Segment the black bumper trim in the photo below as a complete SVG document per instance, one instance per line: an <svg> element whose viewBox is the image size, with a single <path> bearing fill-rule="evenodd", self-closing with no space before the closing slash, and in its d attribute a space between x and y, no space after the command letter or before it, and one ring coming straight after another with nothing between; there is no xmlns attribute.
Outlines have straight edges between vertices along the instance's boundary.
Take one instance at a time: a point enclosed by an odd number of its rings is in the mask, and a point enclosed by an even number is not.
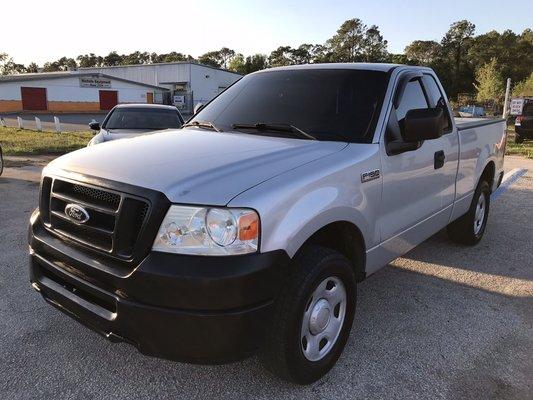
<svg viewBox="0 0 533 400"><path fill-rule="evenodd" d="M79 250L64 244L57 246L57 239L39 228L39 218L32 218L33 223L30 229L30 280L47 302L111 340L132 343L144 354L175 360L197 363L218 363L236 360L251 354L259 347L269 323L275 297L289 273L289 256L283 251L242 256L214 257L186 256L151 252L128 276L116 276L104 268L96 269L82 261L87 259L80 256Z"/></svg>

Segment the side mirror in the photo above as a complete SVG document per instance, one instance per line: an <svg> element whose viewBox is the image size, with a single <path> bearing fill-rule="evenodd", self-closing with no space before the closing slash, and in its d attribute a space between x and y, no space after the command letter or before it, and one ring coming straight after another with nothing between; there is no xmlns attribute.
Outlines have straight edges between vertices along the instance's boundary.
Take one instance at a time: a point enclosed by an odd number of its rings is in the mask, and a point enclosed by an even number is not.
<svg viewBox="0 0 533 400"><path fill-rule="evenodd" d="M205 105L202 103L197 103L195 107L194 108L194 114L196 114L203 109Z"/></svg>
<svg viewBox="0 0 533 400"><path fill-rule="evenodd" d="M89 125L90 129L95 130L100 130L100 123L95 121L93 121L89 123Z"/></svg>
<svg viewBox="0 0 533 400"><path fill-rule="evenodd" d="M444 116L442 108L429 108L427 109L413 109L408 111L404 119L403 124L402 138L406 142L417 142L434 139L441 137L444 129Z"/></svg>

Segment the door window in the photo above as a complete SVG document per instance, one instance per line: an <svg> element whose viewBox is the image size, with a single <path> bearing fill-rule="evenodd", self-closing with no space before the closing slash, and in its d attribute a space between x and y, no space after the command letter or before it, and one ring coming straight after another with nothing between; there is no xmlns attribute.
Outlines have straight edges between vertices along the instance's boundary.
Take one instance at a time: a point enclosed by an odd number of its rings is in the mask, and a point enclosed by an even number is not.
<svg viewBox="0 0 533 400"><path fill-rule="evenodd" d="M413 109L428 108L427 102L419 80L417 79L408 83L396 111L397 118L399 122L403 120L405 116L408 111Z"/></svg>
<svg viewBox="0 0 533 400"><path fill-rule="evenodd" d="M430 107L437 108L441 108L445 117L444 128L444 132L446 133L451 131L451 121L447 106L446 101L435 80L432 76L428 75L424 75L423 80L424 86L425 86L430 103Z"/></svg>

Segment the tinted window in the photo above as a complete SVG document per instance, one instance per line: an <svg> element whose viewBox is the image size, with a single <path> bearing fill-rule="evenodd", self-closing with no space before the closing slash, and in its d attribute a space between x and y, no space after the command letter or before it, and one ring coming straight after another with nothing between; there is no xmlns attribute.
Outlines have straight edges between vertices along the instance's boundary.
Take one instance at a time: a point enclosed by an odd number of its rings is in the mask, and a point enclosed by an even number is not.
<svg viewBox="0 0 533 400"><path fill-rule="evenodd" d="M335 139L335 134L347 136L354 142L371 141L382 104L389 77L384 71L333 70L293 70L262 72L244 77L214 100L193 119L212 122L219 128L226 130L232 130L232 124L244 124L267 123L290 124L321 139Z"/></svg>
<svg viewBox="0 0 533 400"><path fill-rule="evenodd" d="M427 91L430 103L430 107L439 108L443 110L446 120L444 124L444 131L449 131L451 128L451 122L448 110L445 99L436 82L434 78L428 75L424 75L423 80L424 85Z"/></svg>
<svg viewBox="0 0 533 400"><path fill-rule="evenodd" d="M141 129L158 130L170 128L178 128L182 126L177 110L167 109L145 108L117 108L112 113L106 122L104 128L107 129Z"/></svg>
<svg viewBox="0 0 533 400"><path fill-rule="evenodd" d="M419 80L415 80L409 82L406 87L396 112L397 117L399 121L403 120L407 112L412 109L429 108L421 86Z"/></svg>
<svg viewBox="0 0 533 400"><path fill-rule="evenodd" d="M524 105L522 113L523 116L533 116L533 103L529 103L525 105Z"/></svg>

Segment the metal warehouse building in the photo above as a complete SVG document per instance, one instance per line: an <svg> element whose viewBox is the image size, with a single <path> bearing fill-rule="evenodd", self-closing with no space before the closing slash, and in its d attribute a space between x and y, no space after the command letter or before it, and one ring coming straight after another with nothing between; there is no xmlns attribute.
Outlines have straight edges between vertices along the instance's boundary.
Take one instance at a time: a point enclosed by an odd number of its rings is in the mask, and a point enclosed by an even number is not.
<svg viewBox="0 0 533 400"><path fill-rule="evenodd" d="M0 113L4 113L24 111L59 112L97 112L103 110L108 110L120 103L163 103L165 93L169 92L167 88L129 80L100 73L80 71L43 73L0 76Z"/></svg>
<svg viewBox="0 0 533 400"><path fill-rule="evenodd" d="M77 72L95 72L128 80L169 89L169 98L164 103L174 104L185 113L191 112L196 104L208 102L226 88L241 78L240 74L230 71L193 62L172 62L167 63L91 68L81 68Z"/></svg>

